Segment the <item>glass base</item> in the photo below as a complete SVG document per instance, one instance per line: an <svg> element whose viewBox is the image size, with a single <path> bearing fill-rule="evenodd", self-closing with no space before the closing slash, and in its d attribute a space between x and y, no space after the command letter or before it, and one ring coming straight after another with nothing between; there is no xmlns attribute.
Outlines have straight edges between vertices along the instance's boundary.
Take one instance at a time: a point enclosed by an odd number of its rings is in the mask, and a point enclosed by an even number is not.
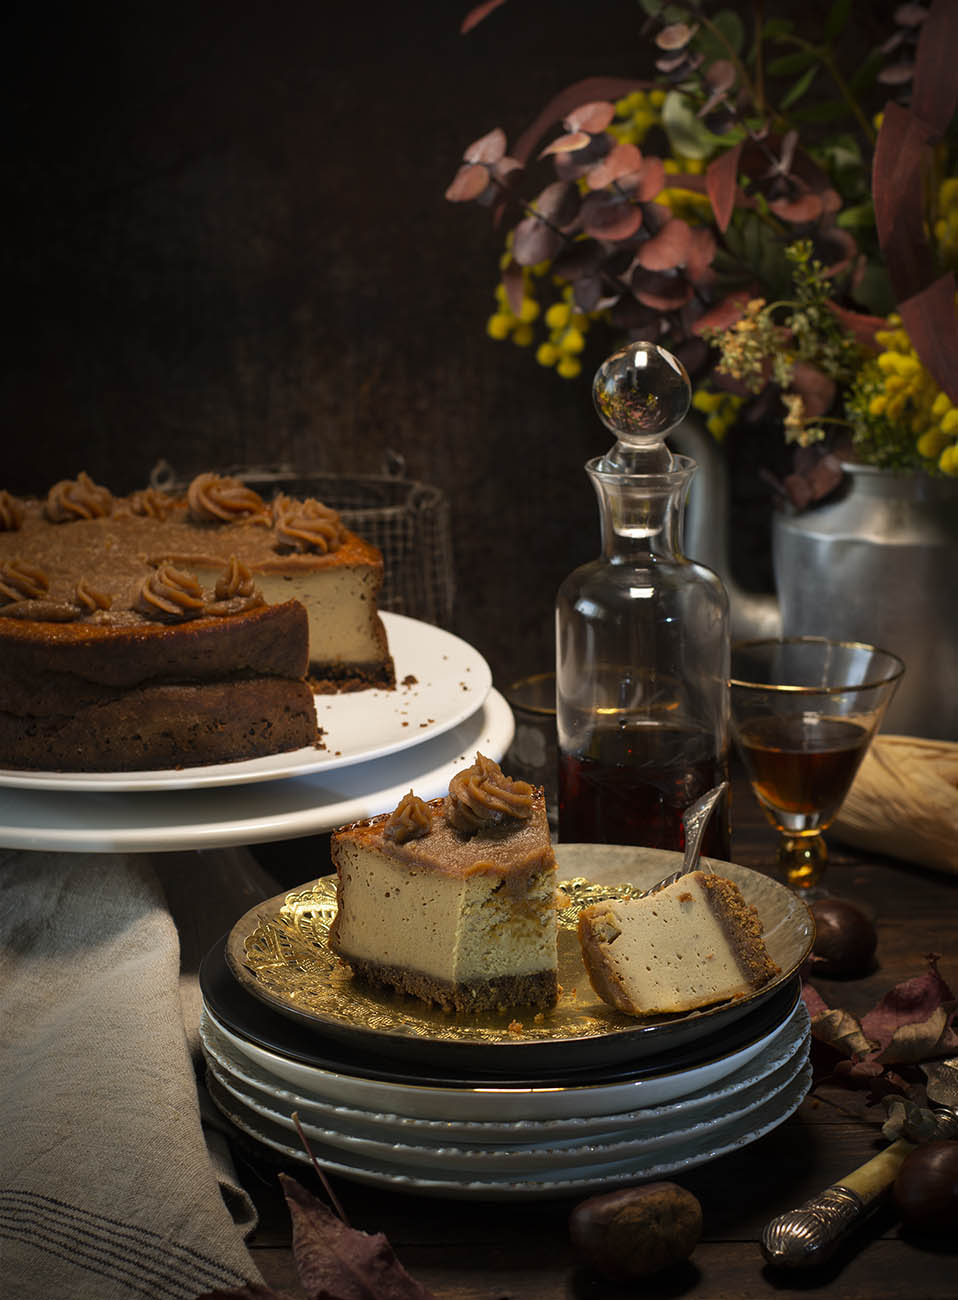
<svg viewBox="0 0 958 1300"><path fill-rule="evenodd" d="M779 843L777 859L778 867L786 884L795 891L806 896L816 891L827 864L827 850L823 836L817 833L801 836L783 835Z"/></svg>

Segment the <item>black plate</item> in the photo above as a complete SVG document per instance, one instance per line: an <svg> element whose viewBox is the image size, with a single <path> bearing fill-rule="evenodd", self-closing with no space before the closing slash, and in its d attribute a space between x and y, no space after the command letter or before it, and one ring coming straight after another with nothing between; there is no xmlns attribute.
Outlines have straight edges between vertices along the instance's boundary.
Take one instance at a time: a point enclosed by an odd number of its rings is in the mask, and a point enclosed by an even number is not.
<svg viewBox="0 0 958 1300"><path fill-rule="evenodd" d="M420 1062L421 1051L399 1039L389 1041L389 1053L369 1052L317 1031L275 1011L242 988L233 975L226 959L226 934L205 955L198 975L203 998L214 1017L240 1038L300 1063L342 1074L408 1085L475 1088L496 1084L510 1087L585 1086L654 1077L700 1066L738 1052L782 1024L798 999L801 981L794 976L764 1002L738 1020L680 1047L635 1059L582 1067L562 1068L569 1059L568 1045L555 1044L556 1051L535 1052L535 1068L530 1068L529 1047L501 1045L493 1053L474 1043L444 1043L442 1057L445 1068L437 1068L434 1061ZM521 1071L517 1078L505 1074L509 1070ZM491 1055L497 1068L488 1070Z"/></svg>

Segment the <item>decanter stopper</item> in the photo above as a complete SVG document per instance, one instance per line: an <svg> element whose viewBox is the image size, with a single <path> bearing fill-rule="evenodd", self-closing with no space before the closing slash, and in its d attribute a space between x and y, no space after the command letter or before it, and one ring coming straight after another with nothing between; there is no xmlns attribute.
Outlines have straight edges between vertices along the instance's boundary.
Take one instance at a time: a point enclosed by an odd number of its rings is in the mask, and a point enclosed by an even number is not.
<svg viewBox="0 0 958 1300"><path fill-rule="evenodd" d="M597 371L593 383L593 402L605 426L616 435L617 442L600 464L600 468L612 471L640 474L668 472L673 466L672 455L663 439L687 414L691 401L691 385L685 367L674 355L656 344L637 340L611 354Z"/></svg>

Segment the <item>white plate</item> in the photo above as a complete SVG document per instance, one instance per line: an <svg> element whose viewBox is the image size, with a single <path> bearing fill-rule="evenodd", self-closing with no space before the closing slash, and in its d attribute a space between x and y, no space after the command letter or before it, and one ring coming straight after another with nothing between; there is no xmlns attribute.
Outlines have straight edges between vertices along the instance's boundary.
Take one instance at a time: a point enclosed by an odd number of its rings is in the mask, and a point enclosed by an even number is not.
<svg viewBox="0 0 958 1300"><path fill-rule="evenodd" d="M776 1038L788 1018L799 1014L800 1001L782 1022L744 1047L688 1069L606 1084L514 1087L500 1086L451 1088L390 1082L343 1074L303 1064L267 1050L232 1033L205 1008L217 1032L239 1055L300 1091L324 1101L424 1119L457 1120L518 1120L600 1116L665 1103L711 1087L760 1055Z"/></svg>
<svg viewBox="0 0 958 1300"><path fill-rule="evenodd" d="M514 731L514 716L503 697L492 689L479 709L457 726L410 749L383 758L297 778L247 785L161 792L100 793L64 791L0 789L0 847L81 852L146 852L201 849L295 838L322 832L393 809L411 787L425 800L445 794L451 777L474 760L477 749L499 762L510 745Z"/></svg>
<svg viewBox="0 0 958 1300"><path fill-rule="evenodd" d="M752 1112L792 1082L809 1057L807 1040L785 1063L766 1076L692 1116L658 1120L653 1124L635 1124L595 1139L583 1138L527 1144L452 1145L449 1137L428 1143L396 1140L386 1133L355 1134L314 1124L300 1111L295 1112L310 1144L317 1142L410 1171L437 1169L481 1174L506 1173L518 1179L542 1171L603 1165L624 1160L661 1148L694 1141L712 1130L717 1131ZM247 1088L208 1059L208 1070L217 1083L246 1109L294 1134L298 1131L290 1110L281 1110L256 1090Z"/></svg>
<svg viewBox="0 0 958 1300"><path fill-rule="evenodd" d="M335 770L410 749L449 730L477 712L492 686L491 670L483 657L468 643L439 627L386 611L382 615L395 665L397 686L393 690L377 689L314 697L325 749L312 747L230 763L171 770L124 772L43 772L0 769L0 787L92 792L164 791L262 782ZM415 678L414 684L402 685L407 678Z"/></svg>
<svg viewBox="0 0 958 1300"><path fill-rule="evenodd" d="M799 1107L811 1084L811 1069L806 1063L791 1082L749 1114L687 1142L679 1141L672 1147L609 1163L573 1169L554 1169L519 1180L503 1175L454 1174L442 1179L436 1171L401 1173L386 1163L358 1156L346 1157L341 1150L310 1142L312 1153L327 1174L339 1175L359 1183L397 1191L459 1199L486 1200L537 1199L585 1194L633 1182L664 1177L699 1166L755 1142L783 1122ZM311 1165L311 1158L298 1143L290 1143L288 1131L253 1112L210 1079L207 1084L213 1101L238 1129L281 1155L285 1159Z"/></svg>
<svg viewBox="0 0 958 1300"><path fill-rule="evenodd" d="M295 1110L301 1118L321 1127L334 1126L340 1132L357 1136L386 1136L412 1144L461 1142L515 1146L539 1146L545 1143L580 1142L627 1129L644 1131L662 1124L692 1122L704 1108L729 1104L732 1098L757 1084L807 1048L810 1030L808 1012L800 1000L789 1017L756 1058L734 1071L714 1087L706 1087L674 1101L606 1115L514 1120L462 1120L432 1119L374 1111L325 1101L309 1092L299 1092L284 1086L283 1080L258 1067L232 1049L227 1039L217 1031L214 1017L203 1008L198 1032L207 1061L236 1085L289 1115Z"/></svg>

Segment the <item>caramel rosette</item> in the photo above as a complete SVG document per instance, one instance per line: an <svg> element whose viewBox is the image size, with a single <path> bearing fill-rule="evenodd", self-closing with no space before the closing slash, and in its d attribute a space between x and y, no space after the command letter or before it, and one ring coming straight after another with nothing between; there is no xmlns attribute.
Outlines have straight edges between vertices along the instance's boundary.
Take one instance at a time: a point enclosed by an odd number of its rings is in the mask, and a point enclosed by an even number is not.
<svg viewBox="0 0 958 1300"><path fill-rule="evenodd" d="M5 490L0 490L0 532L9 532L18 531L22 524L25 512L22 503Z"/></svg>
<svg viewBox="0 0 958 1300"><path fill-rule="evenodd" d="M452 777L444 807L445 819L454 829L468 833L514 821L524 821L532 815L534 790L530 784L507 777L495 761L477 753L476 764Z"/></svg>
<svg viewBox="0 0 958 1300"><path fill-rule="evenodd" d="M18 557L14 557L0 565L0 611L3 617L50 622L66 622L77 618L80 612L75 605L55 600L47 596L49 582L45 572Z"/></svg>
<svg viewBox="0 0 958 1300"><path fill-rule="evenodd" d="M384 825L383 832L384 838L398 844L402 844L410 840L424 837L430 832L432 824L432 814L428 805L411 791L402 798L394 811L390 813Z"/></svg>
<svg viewBox="0 0 958 1300"><path fill-rule="evenodd" d="M108 488L95 484L86 472L81 472L75 480L61 480L50 489L44 508L45 517L52 523L62 523L83 519L87 520L111 515L113 508L113 496Z"/></svg>
<svg viewBox="0 0 958 1300"><path fill-rule="evenodd" d="M93 587L85 577L81 577L76 584L75 593L76 604L84 614L94 613L99 610L105 610L110 608L112 604L112 596Z"/></svg>
<svg viewBox="0 0 958 1300"><path fill-rule="evenodd" d="M206 606L206 613L217 616L228 616L262 606L265 602L263 595L255 585L248 569L235 556L231 556L228 567L217 581L214 590L215 600Z"/></svg>
<svg viewBox="0 0 958 1300"><path fill-rule="evenodd" d="M158 489L150 487L133 493L129 500L129 508L131 513L136 516L152 518L162 521L166 519L172 508L175 499L168 494Z"/></svg>
<svg viewBox="0 0 958 1300"><path fill-rule="evenodd" d="M162 621L181 621L199 616L204 612L205 600L201 586L195 576L187 571L179 570L169 563L163 563L142 584L134 606L139 612L150 618Z"/></svg>
<svg viewBox="0 0 958 1300"><path fill-rule="evenodd" d="M270 524L270 513L261 497L253 490L236 478L204 472L191 482L187 492L188 509L191 516L197 522L248 522Z"/></svg>
<svg viewBox="0 0 958 1300"><path fill-rule="evenodd" d="M0 605L23 600L33 600L43 597L49 588L49 580L43 570L25 561L19 556L14 556L9 560L0 564Z"/></svg>
<svg viewBox="0 0 958 1300"><path fill-rule="evenodd" d="M278 549L288 551L330 553L339 549L347 533L338 513L312 497L298 502L280 494L273 504L273 517Z"/></svg>

